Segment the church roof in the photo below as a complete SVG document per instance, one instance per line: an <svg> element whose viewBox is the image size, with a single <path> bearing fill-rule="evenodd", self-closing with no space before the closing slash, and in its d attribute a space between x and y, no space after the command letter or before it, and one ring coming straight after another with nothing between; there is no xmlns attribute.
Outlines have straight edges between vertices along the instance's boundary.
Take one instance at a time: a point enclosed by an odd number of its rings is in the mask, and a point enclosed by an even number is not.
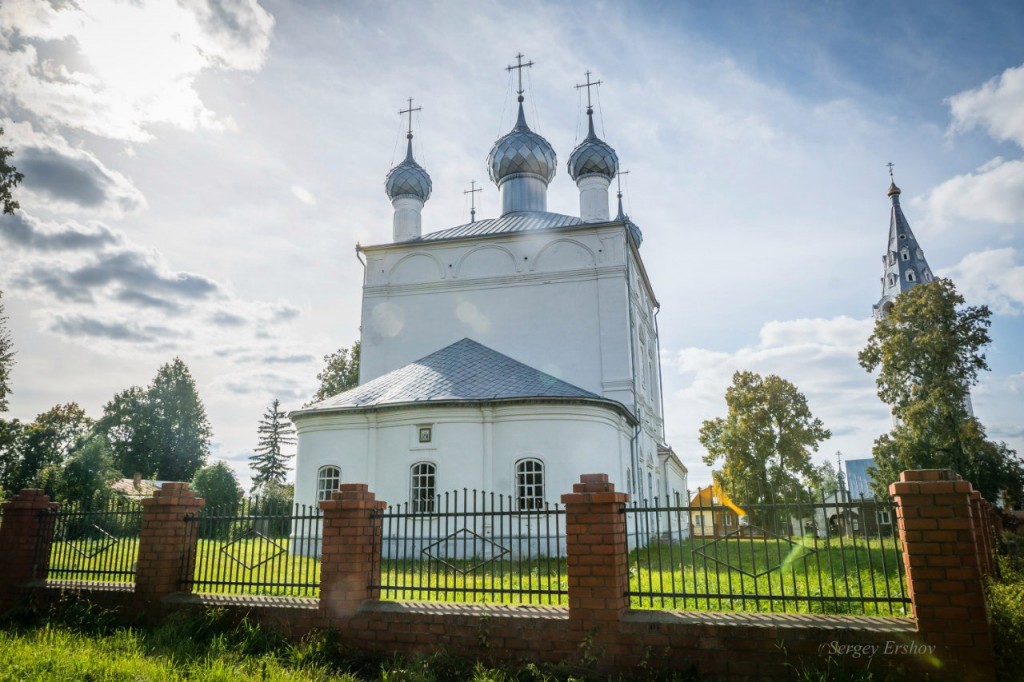
<svg viewBox="0 0 1024 682"><path fill-rule="evenodd" d="M411 403L524 399L574 399L609 403L626 413L625 408L617 403L563 381L491 349L467 337L442 349L357 387L310 406L293 414Z"/></svg>
<svg viewBox="0 0 1024 682"><path fill-rule="evenodd" d="M901 207L899 199L901 191L893 182L887 193L891 200L890 223L887 252L883 257L882 295L878 303L874 306L876 315L883 315L898 295L922 282L931 281L933 277L930 267Z"/></svg>
<svg viewBox="0 0 1024 682"><path fill-rule="evenodd" d="M505 214L497 218L480 220L473 222L423 235L420 239L424 241L435 241L504 233L526 232L585 225L584 221L577 217L541 211L520 211Z"/></svg>

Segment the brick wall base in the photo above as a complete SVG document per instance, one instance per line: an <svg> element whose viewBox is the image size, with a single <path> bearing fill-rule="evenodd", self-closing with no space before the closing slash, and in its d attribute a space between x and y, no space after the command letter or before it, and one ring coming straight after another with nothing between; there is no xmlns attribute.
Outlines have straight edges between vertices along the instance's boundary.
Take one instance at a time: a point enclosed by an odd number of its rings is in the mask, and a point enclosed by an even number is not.
<svg viewBox="0 0 1024 682"><path fill-rule="evenodd" d="M129 590L76 590L83 597L132 624L139 624L140 613L146 613L145 622L154 624L180 610L218 606L239 618L248 617L297 639L316 629L330 629L341 642L357 649L388 654L426 654L442 650L495 665L534 662L561 664L610 673L643 674L643 670L698 670L712 680L735 681L794 678L806 671L827 669L849 673L869 669L883 679L888 672L904 673L907 679L966 679L943 668L941 653L928 647L910 619L769 614L738 614L648 611L627 611L617 623L601 625L602 631L582 631L572 626L566 607L514 607L403 602L369 602L344 617L327 617L314 599L256 598L179 594L163 599L161 613L140 609L142 597ZM52 587L35 587L33 596L40 609L57 601L62 591Z"/></svg>

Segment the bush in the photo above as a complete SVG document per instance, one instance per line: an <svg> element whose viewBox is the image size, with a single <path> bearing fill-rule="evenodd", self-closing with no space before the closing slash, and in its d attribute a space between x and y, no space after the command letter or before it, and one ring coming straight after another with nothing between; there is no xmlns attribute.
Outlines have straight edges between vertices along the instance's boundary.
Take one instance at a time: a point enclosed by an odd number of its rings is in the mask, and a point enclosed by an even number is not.
<svg viewBox="0 0 1024 682"><path fill-rule="evenodd" d="M1024 680L1024 567L1014 565L1007 556L999 556L1000 580L990 582L988 588L988 603L992 620L993 641L996 654L997 680Z"/></svg>

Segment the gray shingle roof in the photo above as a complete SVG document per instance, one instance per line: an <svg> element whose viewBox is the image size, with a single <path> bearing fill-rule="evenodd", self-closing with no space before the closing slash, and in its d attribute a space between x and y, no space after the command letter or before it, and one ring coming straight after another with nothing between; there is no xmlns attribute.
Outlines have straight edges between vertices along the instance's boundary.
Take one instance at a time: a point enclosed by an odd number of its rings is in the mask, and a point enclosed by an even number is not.
<svg viewBox="0 0 1024 682"><path fill-rule="evenodd" d="M465 338L440 350L355 388L310 406L308 411L315 411L378 406L397 403L532 398L561 398L609 401L598 395L577 387L524 364L467 338Z"/></svg>
<svg viewBox="0 0 1024 682"><path fill-rule="evenodd" d="M507 213L498 218L481 220L423 235L420 239L425 242L493 234L547 230L565 227L580 226L585 224L580 218L548 212L529 211Z"/></svg>

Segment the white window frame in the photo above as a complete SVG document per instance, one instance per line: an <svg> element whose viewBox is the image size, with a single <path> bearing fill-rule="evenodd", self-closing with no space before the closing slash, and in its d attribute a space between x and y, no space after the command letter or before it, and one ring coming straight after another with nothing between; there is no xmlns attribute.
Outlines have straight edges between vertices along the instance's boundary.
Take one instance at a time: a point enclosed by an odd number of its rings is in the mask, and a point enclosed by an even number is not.
<svg viewBox="0 0 1024 682"><path fill-rule="evenodd" d="M341 481L341 468L336 465L324 465L319 468L317 472L316 486L317 502L331 499L331 494L339 488ZM333 488L331 486L333 481Z"/></svg>
<svg viewBox="0 0 1024 682"><path fill-rule="evenodd" d="M531 511L543 509L544 504L545 471L544 463L539 459L531 457L518 460L515 465L516 497L517 511Z"/></svg>
<svg viewBox="0 0 1024 682"><path fill-rule="evenodd" d="M431 513L435 511L437 468L433 462L421 461L413 464L410 468L410 508L415 513Z"/></svg>
<svg viewBox="0 0 1024 682"><path fill-rule="evenodd" d="M878 510L877 514L878 516L878 521L879 525L885 525L890 526L892 525L891 514L889 510Z"/></svg>

